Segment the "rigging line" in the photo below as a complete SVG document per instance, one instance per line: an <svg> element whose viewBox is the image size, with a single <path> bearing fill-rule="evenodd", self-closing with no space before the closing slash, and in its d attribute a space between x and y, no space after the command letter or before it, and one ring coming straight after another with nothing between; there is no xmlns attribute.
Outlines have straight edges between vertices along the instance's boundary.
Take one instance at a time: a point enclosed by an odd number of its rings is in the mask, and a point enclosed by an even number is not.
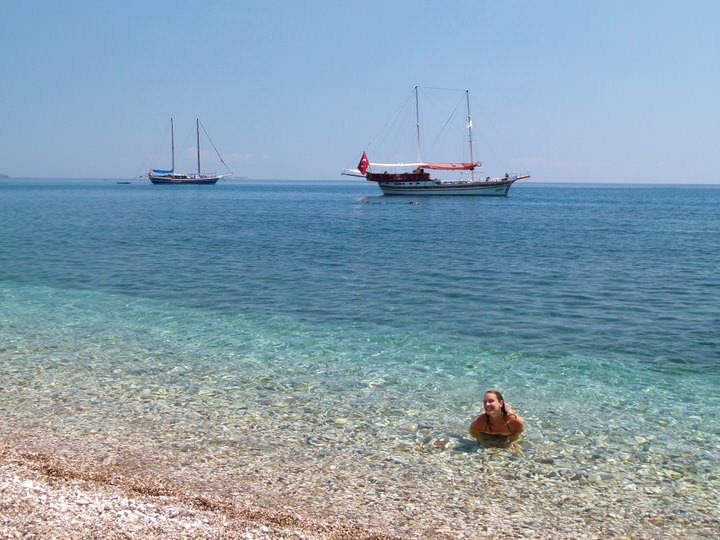
<svg viewBox="0 0 720 540"><path fill-rule="evenodd" d="M366 148L369 149L373 142L377 140L382 136L384 136L390 131L390 127L394 126L403 111L414 94L414 87L395 112L395 114L386 123L380 131L367 143Z"/></svg>
<svg viewBox="0 0 720 540"><path fill-rule="evenodd" d="M432 149L436 144L440 138L445 129L455 115L459 107L463 100L464 96L463 94L458 101L444 124L440 129L436 137L431 146Z"/></svg>
<svg viewBox="0 0 720 540"><path fill-rule="evenodd" d="M225 166L228 171L228 172L232 173L232 171L224 161L209 135L206 130L202 122L199 122L208 140L215 151L221 163Z"/></svg>

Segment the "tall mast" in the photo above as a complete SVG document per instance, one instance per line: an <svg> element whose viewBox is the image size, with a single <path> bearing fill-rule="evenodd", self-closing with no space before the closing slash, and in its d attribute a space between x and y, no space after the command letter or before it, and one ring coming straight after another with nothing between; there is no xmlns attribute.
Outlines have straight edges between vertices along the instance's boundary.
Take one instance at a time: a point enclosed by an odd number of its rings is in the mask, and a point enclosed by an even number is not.
<svg viewBox="0 0 720 540"><path fill-rule="evenodd" d="M198 176L199 178L201 174L200 163L200 157L199 136L199 119L196 118L196 134L197 148L197 152Z"/></svg>
<svg viewBox="0 0 720 540"><path fill-rule="evenodd" d="M171 117L171 144L172 164L172 171L174 172L175 165L174 164L174 133L173 120Z"/></svg>
<svg viewBox="0 0 720 540"><path fill-rule="evenodd" d="M417 158L418 162L422 162L421 142L420 135L420 130L419 109L418 90L418 86L415 86L416 110L416 120L417 142Z"/></svg>
<svg viewBox="0 0 720 540"><path fill-rule="evenodd" d="M474 163L473 155L472 134L472 121L470 111L469 90L466 90L467 116L468 138L469 144L470 162ZM471 176L474 180L474 169L471 169Z"/></svg>

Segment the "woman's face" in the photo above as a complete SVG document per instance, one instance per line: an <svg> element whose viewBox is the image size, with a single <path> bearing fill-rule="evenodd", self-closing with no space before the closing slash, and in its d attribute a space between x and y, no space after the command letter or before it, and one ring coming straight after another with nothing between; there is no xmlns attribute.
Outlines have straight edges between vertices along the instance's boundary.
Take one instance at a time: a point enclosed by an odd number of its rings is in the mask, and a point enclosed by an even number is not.
<svg viewBox="0 0 720 540"><path fill-rule="evenodd" d="M484 395L484 409L487 414L491 414L499 412L502 410L503 402L499 400L497 396L493 393L489 392Z"/></svg>

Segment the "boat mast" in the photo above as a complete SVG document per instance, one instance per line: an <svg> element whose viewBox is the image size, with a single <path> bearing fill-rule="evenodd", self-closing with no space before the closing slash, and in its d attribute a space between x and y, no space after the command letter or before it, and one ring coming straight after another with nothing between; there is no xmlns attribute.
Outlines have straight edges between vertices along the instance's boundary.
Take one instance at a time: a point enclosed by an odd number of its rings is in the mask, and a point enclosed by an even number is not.
<svg viewBox="0 0 720 540"><path fill-rule="evenodd" d="M467 117L468 136L469 144L470 162L474 163L473 155L472 134L472 121L470 111L469 90L466 90ZM474 179L474 169L471 169L471 178Z"/></svg>
<svg viewBox="0 0 720 540"><path fill-rule="evenodd" d="M416 110L416 120L417 142L417 160L420 164L422 161L421 143L420 134L420 130L419 109L418 90L418 86L415 86Z"/></svg>
<svg viewBox="0 0 720 540"><path fill-rule="evenodd" d="M175 169L174 160L174 135L173 118L171 118L171 149L172 161L172 165L171 169L174 174L174 167Z"/></svg>
<svg viewBox="0 0 720 540"><path fill-rule="evenodd" d="M196 118L196 130L197 152L197 159L198 177L202 176L201 175L200 168L200 157L199 136L199 119Z"/></svg>

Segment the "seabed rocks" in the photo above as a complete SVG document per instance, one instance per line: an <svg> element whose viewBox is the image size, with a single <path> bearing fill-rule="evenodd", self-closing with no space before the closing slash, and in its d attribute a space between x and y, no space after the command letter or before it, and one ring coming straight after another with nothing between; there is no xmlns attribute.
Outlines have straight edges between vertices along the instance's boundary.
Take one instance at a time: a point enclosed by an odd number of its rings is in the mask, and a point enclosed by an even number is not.
<svg viewBox="0 0 720 540"><path fill-rule="evenodd" d="M331 442L314 439L300 451L291 445L244 456L232 469L212 455L200 463L187 460L179 468L174 456L153 456L141 468L138 457L121 450L110 464L94 461L92 450L81 455L60 447L57 455L4 445L0 463L0 503L5 510L0 522L0 534L11 538L33 534L53 537L66 530L82 535L110 536L131 533L134 538L164 537L169 538L461 538L495 537L550 538L653 538L660 537L713 538L720 525L718 512L704 492L668 473L658 485L640 485L606 472L562 467L559 458L530 459L519 449L485 449L471 445L471 441L449 437L418 438L414 447L398 452L343 453Z"/></svg>

